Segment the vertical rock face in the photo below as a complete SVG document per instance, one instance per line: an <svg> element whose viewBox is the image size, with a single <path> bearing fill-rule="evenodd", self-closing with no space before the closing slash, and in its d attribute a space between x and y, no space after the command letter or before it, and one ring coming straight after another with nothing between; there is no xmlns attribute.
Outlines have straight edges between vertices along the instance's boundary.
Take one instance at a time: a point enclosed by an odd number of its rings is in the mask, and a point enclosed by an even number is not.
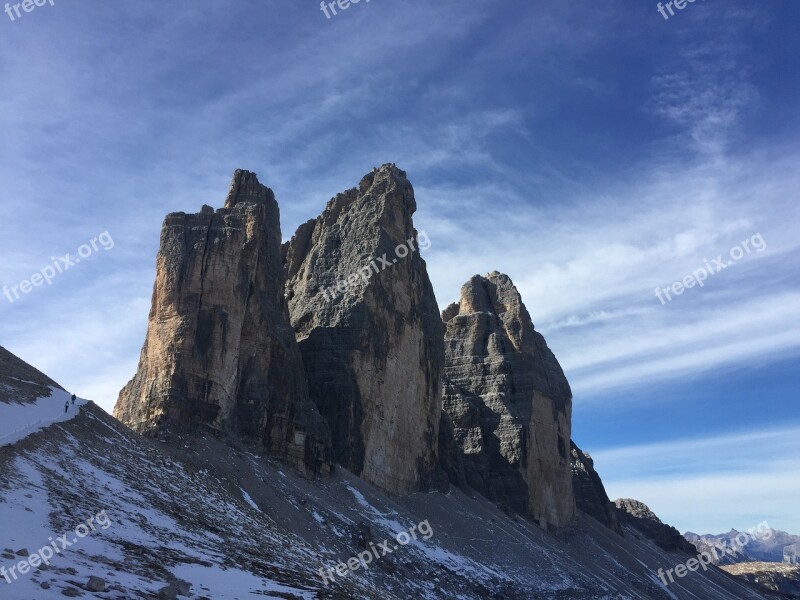
<svg viewBox="0 0 800 600"><path fill-rule="evenodd" d="M484 277L476 276L462 287L460 303L449 306L443 313L446 328L443 408L453 422L455 440L462 452L465 477L469 485L500 504L531 515L543 525L559 527L571 519L575 511L570 465L571 391L561 368L540 334L536 331L518 292L508 276L495 272Z"/></svg>
<svg viewBox="0 0 800 600"><path fill-rule="evenodd" d="M623 533L618 521L616 507L608 497L601 479L595 470L593 461L589 454L582 451L575 443L571 441L572 480L577 509L586 513L618 533Z"/></svg>
<svg viewBox="0 0 800 600"><path fill-rule="evenodd" d="M162 231L147 335L136 376L122 389L113 415L141 433L156 434L172 428L192 428L202 426L259 440L271 451L310 471L328 471L329 437L325 423L309 399L301 361L284 298L284 274L281 261L279 211L272 191L260 184L254 174L236 170L224 208L217 210L205 205L199 214L172 213L166 217Z"/></svg>
<svg viewBox="0 0 800 600"><path fill-rule="evenodd" d="M416 206L413 190L404 172L393 165L384 165L363 178L358 187L333 197L320 217L301 226L284 248L290 314L308 376L310 395L330 425L335 460L370 483L389 492L401 494L427 488L437 467L438 431L441 407L440 375L443 364L443 327L420 248L425 249L429 241L415 230L412 219Z"/></svg>

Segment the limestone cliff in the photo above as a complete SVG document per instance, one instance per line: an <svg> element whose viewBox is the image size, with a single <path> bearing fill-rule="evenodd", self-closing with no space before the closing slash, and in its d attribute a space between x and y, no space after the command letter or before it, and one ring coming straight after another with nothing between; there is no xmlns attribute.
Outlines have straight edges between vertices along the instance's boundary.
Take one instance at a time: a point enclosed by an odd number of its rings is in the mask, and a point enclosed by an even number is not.
<svg viewBox="0 0 800 600"><path fill-rule="evenodd" d="M431 486L437 466L438 431L441 407L440 375L443 364L443 328L424 260L419 254L430 242L414 228L412 216L416 209L413 189L404 172L388 163L366 175L357 187L333 197L319 217L302 225L284 249L290 316L296 333L309 381L310 395L331 426L334 460L381 489L401 495Z"/></svg>
<svg viewBox="0 0 800 600"><path fill-rule="evenodd" d="M279 210L272 191L260 184L254 174L236 170L224 208L216 210L205 205L199 214L172 213L166 217L162 230L147 334L136 375L122 390L113 415L141 433L162 434L172 429L205 427L258 440L271 451L310 471L328 471L329 435L325 423L309 399L300 356L289 320L284 295L285 280L281 262Z"/></svg>
<svg viewBox="0 0 800 600"><path fill-rule="evenodd" d="M443 408L453 422L455 440L462 451L466 483L486 496L509 508L527 513L546 526L560 527L572 518L575 510L570 465L571 391L559 364L534 326L517 290L507 276L494 272L485 277L475 276L462 287L460 303L449 306L443 313L446 328Z"/></svg>

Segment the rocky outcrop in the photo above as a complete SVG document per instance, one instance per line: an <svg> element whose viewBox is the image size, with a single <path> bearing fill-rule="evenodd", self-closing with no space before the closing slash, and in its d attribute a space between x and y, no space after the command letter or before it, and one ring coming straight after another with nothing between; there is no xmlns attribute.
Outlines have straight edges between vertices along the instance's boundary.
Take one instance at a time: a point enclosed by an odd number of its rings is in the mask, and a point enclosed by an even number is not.
<svg viewBox="0 0 800 600"><path fill-rule="evenodd" d="M680 534L677 529L664 523L642 502L632 499L618 499L613 502L619 510L618 514L621 524L633 527L661 548L667 551L680 550L692 554L697 553L697 549Z"/></svg>
<svg viewBox="0 0 800 600"><path fill-rule="evenodd" d="M39 398L51 396L51 388L62 389L60 385L4 348L0 346L0 402L6 402L13 401L21 403L32 402Z"/></svg>
<svg viewBox="0 0 800 600"><path fill-rule="evenodd" d="M783 562L790 564L796 565L800 565L800 542L795 544L789 545L784 547L783 556Z"/></svg>
<svg viewBox="0 0 800 600"><path fill-rule="evenodd" d="M308 397L302 364L284 298L284 273L281 265L279 210L272 191L260 184L253 173L236 170L224 208L216 210L205 205L199 214L170 213L163 223L147 334L136 375L122 390L113 415L139 432L161 436L172 429L206 427L260 441L271 451L290 460L295 466L312 471L328 471L329 435L325 424Z"/></svg>
<svg viewBox="0 0 800 600"><path fill-rule="evenodd" d="M449 306L443 313L446 328L443 409L452 421L455 440L461 451L466 482L485 496L510 509L527 513L544 525L557 527L569 522L575 511L570 462L571 391L561 368L541 335L537 332L516 288L507 276L494 272L485 277L475 276L462 287L460 302Z"/></svg>
<svg viewBox="0 0 800 600"><path fill-rule="evenodd" d="M601 479L595 470L593 461L590 455L579 448L575 443L571 441L571 462L573 487L577 509L584 512L618 533L622 532L618 521L616 507L609 499Z"/></svg>
<svg viewBox="0 0 800 600"><path fill-rule="evenodd" d="M418 250L426 248L430 241L414 228L412 216L416 209L413 189L404 172L389 163L363 177L359 186L333 197L319 217L302 225L284 249L289 309L308 378L310 395L331 427L334 460L383 490L399 494L425 489L435 481L441 405L440 375L443 364L443 328L424 260Z"/></svg>

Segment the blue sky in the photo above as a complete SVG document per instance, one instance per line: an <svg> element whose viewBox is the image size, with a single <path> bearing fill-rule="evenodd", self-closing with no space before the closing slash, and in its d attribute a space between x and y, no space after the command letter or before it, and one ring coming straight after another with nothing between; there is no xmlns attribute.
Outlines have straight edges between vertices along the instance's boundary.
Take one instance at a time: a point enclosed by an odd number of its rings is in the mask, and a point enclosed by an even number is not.
<svg viewBox="0 0 800 600"><path fill-rule="evenodd" d="M459 288L472 274L503 270L516 282L538 327L560 360L574 389L574 438L593 457L612 497L636 496L681 530L716 532L768 523L800 534L800 374L800 279L798 275L800 40L795 36L800 6L788 0L763 5L742 1L698 1L664 21L653 2L567 2L383 0L359 3L327 20L315 1L151 2L82 3L56 0L12 20L0 12L0 226L3 254L0 283L11 287L106 231L114 241L12 303L0 295L0 343L82 395L111 410L118 391L134 373L146 326L160 226L165 213L222 204L234 168L251 169L274 190L281 207L284 238L320 212L331 195L355 185L373 166L393 161L408 172L417 194L416 224L433 242L425 256L441 307L457 298ZM653 294L756 237L764 243L664 305Z"/></svg>

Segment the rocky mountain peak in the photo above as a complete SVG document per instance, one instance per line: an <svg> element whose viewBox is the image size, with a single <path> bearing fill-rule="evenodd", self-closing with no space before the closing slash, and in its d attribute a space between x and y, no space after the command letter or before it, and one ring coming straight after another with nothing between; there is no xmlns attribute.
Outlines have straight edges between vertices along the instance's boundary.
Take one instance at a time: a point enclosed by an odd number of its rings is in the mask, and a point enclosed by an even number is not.
<svg viewBox="0 0 800 600"><path fill-rule="evenodd" d="M260 184L255 173L245 170L237 169L234 173L231 182L228 194L224 204L224 208L232 208L238 204L243 203L262 203L270 205L274 203L277 209L273 192L267 187Z"/></svg>
<svg viewBox="0 0 800 600"><path fill-rule="evenodd" d="M483 277L476 275L462 286L460 301L442 312L446 328L443 409L451 421L454 441L461 449L466 483L486 496L508 507L529 514L546 526L561 526L571 519L575 510L569 449L571 425L571 391L561 368L542 337L535 329L518 291L508 276L495 271ZM451 477L458 476L451 461L447 466Z"/></svg>
<svg viewBox="0 0 800 600"><path fill-rule="evenodd" d="M397 494L423 489L432 484L437 466L437 444L441 402L440 378L443 361L443 329L433 291L421 253L431 242L414 228L412 216L416 209L413 189L403 170L387 163L364 176L358 186L334 196L319 217L300 226L293 238L283 248L291 322L294 326L308 376L310 395L331 426L335 460L374 485Z"/></svg>
<svg viewBox="0 0 800 600"><path fill-rule="evenodd" d="M276 454L285 457L305 471L328 471L329 435L325 423L308 397L307 386L284 295L285 281L281 262L279 210L272 191L260 184L254 173L236 170L224 208L215 211L206 205L198 214L173 213L167 216L163 224L148 330L136 375L120 393L114 416L139 432L162 436L176 429L208 428L224 434L232 434L260 442Z"/></svg>
<svg viewBox="0 0 800 600"><path fill-rule="evenodd" d="M697 549L690 543L673 527L666 524L644 503L634 499L625 498L615 500L614 503L618 510L617 514L621 523L635 528L659 546L667 551L680 550L692 554Z"/></svg>

